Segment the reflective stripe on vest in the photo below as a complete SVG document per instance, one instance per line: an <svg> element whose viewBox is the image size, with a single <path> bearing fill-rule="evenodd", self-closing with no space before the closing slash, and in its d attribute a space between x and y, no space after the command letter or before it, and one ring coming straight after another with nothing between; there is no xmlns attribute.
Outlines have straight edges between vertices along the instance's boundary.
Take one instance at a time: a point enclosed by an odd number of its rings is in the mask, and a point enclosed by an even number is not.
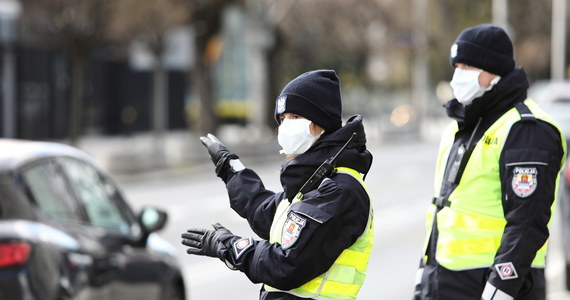
<svg viewBox="0 0 570 300"><path fill-rule="evenodd" d="M436 259L439 264L451 270L460 270L487 267L491 266L500 244L506 222L502 205L502 193L499 168L500 155L506 139L513 124L521 119L519 112L514 108L503 115L488 129L477 143L468 161L458 186L449 196L450 206L443 207L437 214L438 238L436 252ZM435 186L435 195L439 196L448 157L454 141L454 137L457 130L457 125L455 121L444 132L436 165ZM533 100L528 99L524 102L536 118L543 120L552 124L560 131L555 122L537 106ZM545 263L545 257L547 249L547 242L537 253L532 263L532 267L543 267ZM423 247L427 247L434 215L436 210L434 204L429 209L426 224L428 234ZM558 190L558 179L555 186ZM553 213L555 206L550 207Z"/></svg>
<svg viewBox="0 0 570 300"><path fill-rule="evenodd" d="M292 294L303 298L326 299L355 299L359 291L362 286L366 275L366 271L373 243L374 229L372 203L370 201L370 211L367 225L365 230L353 245L343 251L333 264L328 271L295 289L287 291L281 291L275 288L265 285L265 289L269 292L274 291L278 291ZM297 197L290 203L286 200L281 201L276 211L270 233L270 237L269 241L272 243L281 243L282 229L285 223L288 212L292 204L302 200L302 194L301 197ZM336 172L350 175L359 181L369 195L368 189L362 178L361 174L352 169L343 167L338 167Z"/></svg>

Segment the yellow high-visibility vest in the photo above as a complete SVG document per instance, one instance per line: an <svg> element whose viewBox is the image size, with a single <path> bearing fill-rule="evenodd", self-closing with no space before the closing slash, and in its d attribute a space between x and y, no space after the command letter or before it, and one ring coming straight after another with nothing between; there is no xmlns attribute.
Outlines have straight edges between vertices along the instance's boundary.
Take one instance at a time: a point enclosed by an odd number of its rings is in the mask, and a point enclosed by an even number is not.
<svg viewBox="0 0 570 300"><path fill-rule="evenodd" d="M488 129L477 143L467 163L458 186L449 196L448 200L451 204L442 208L437 214L437 222L438 237L435 257L438 263L451 270L459 270L488 267L493 264L495 255L499 247L506 222L501 201L502 197L499 163L500 155L506 139L513 124L521 119L519 112L514 108L503 115ZM458 130L456 122L452 122L445 130L442 139L436 164L434 187L436 197L440 196L440 189L443 183L447 160L454 141L455 134ZM532 99L528 99L524 102L535 118L543 120L552 124L561 132L560 128L556 124ZM429 209L426 222L427 236L423 247L427 247L431 233L436 206L432 205ZM532 263L532 267L544 267L547 248L547 242L537 253ZM564 153L566 153L565 139L560 132ZM557 177L555 196L557 193L559 181ZM552 215L556 205L552 204L551 209ZM564 154L561 167L564 163Z"/></svg>
<svg viewBox="0 0 570 300"><path fill-rule="evenodd" d="M328 271L320 275L299 287L288 291L284 291L265 285L265 289L270 292L277 291L288 293L301 297L319 299L356 299L358 293L363 284L366 275L366 271L373 243L374 229L372 203L370 203L370 211L366 228L364 232L353 245L343 251L333 264ZM302 200L302 194L301 197L297 197L290 203L284 199L278 206L271 228L269 241L272 243L281 243L282 239L282 230L287 218L287 214L292 204ZM350 175L357 179L365 189L368 195L370 195L360 173L352 169L343 167L338 167L336 172Z"/></svg>

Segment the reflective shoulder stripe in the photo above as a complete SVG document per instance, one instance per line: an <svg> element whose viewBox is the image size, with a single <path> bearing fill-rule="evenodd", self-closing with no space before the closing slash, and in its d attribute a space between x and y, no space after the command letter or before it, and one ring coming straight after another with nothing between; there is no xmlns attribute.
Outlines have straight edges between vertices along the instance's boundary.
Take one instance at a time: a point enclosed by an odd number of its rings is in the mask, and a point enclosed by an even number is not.
<svg viewBox="0 0 570 300"><path fill-rule="evenodd" d="M336 171L339 173L350 175L356 179L364 188L369 195L369 193L368 188L362 177L362 175L357 171L353 169L345 167L338 167L334 169L338 170Z"/></svg>
<svg viewBox="0 0 570 300"><path fill-rule="evenodd" d="M358 181L362 186L366 192L369 198L370 204L369 220L366 228L369 228L371 224L372 220L372 216L374 215L373 210L372 202L370 197L370 193L366 183L365 183L361 173L353 169L345 167L336 167L337 172L350 175Z"/></svg>
<svg viewBox="0 0 570 300"><path fill-rule="evenodd" d="M491 283L487 282L484 289L483 293L481 297L482 300L512 300L515 298L498 289L494 286Z"/></svg>

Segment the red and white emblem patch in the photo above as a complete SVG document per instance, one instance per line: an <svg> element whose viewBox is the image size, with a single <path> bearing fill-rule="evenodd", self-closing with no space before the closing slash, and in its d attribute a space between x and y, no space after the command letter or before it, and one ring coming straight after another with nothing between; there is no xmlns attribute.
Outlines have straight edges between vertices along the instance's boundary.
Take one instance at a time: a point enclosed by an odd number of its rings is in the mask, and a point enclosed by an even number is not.
<svg viewBox="0 0 570 300"><path fill-rule="evenodd" d="M537 174L538 172L536 168L528 168L516 167L513 172L512 188L514 193L519 197L524 198L529 196L536 190L537 184Z"/></svg>
<svg viewBox="0 0 570 300"><path fill-rule="evenodd" d="M306 219L302 218L297 214L291 211L288 215L282 229L281 245L283 249L287 249L291 247L298 239L303 228L306 224Z"/></svg>
<svg viewBox="0 0 570 300"><path fill-rule="evenodd" d="M495 265L495 268L498 274L502 280L507 280L519 278L518 277L516 270L514 266L511 262L507 262L509 263L504 263Z"/></svg>
<svg viewBox="0 0 570 300"><path fill-rule="evenodd" d="M249 248L253 246L253 241L251 237L247 238L243 238L236 241L235 241L232 246L237 260L248 248Z"/></svg>

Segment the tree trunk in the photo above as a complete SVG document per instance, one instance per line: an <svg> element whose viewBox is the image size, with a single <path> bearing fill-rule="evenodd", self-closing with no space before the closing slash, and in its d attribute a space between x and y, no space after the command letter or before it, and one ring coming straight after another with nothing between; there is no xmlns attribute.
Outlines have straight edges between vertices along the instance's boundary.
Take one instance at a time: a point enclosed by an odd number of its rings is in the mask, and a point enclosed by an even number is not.
<svg viewBox="0 0 570 300"><path fill-rule="evenodd" d="M69 125L68 140L71 145L76 145L83 128L83 96L86 60L86 56L81 54L76 53L72 55L72 75L71 98L69 120Z"/></svg>
<svg viewBox="0 0 570 300"><path fill-rule="evenodd" d="M168 123L168 105L169 101L168 92L168 75L161 58L163 56L159 53L155 55L155 66L153 72L153 93L151 106L152 108L151 116L152 122L153 140L153 156L156 160L157 165L161 165L165 156L164 149L164 135L167 129Z"/></svg>
<svg viewBox="0 0 570 300"><path fill-rule="evenodd" d="M215 133L219 124L218 118L215 112L216 100L214 92L214 85L212 76L212 67L215 61L207 61L206 54L207 47L212 38L219 32L222 20L222 14L226 6L235 1L231 0L215 0L210 1L204 1L193 14L193 20L194 24L200 24L198 32L195 37L195 51L196 59L194 67L191 72L191 76L192 84L200 102L200 113L193 126L194 131L199 134L211 133Z"/></svg>
<svg viewBox="0 0 570 300"><path fill-rule="evenodd" d="M192 77L194 90L196 91L200 102L200 112L195 124L194 129L197 134L215 133L218 126L218 121L215 112L215 97L213 91L212 67L205 60L206 45L213 34L210 33L196 36L196 62L192 72Z"/></svg>
<svg viewBox="0 0 570 300"><path fill-rule="evenodd" d="M281 31L278 27L274 27L273 33L275 41L271 48L266 52L267 57L266 58L268 65L268 70L267 74L268 80L268 94L266 98L267 103L265 112L266 121L270 128L274 129L278 126L275 119L274 115L276 99L284 86L282 86L277 75L279 67L280 50L283 45L283 39Z"/></svg>

